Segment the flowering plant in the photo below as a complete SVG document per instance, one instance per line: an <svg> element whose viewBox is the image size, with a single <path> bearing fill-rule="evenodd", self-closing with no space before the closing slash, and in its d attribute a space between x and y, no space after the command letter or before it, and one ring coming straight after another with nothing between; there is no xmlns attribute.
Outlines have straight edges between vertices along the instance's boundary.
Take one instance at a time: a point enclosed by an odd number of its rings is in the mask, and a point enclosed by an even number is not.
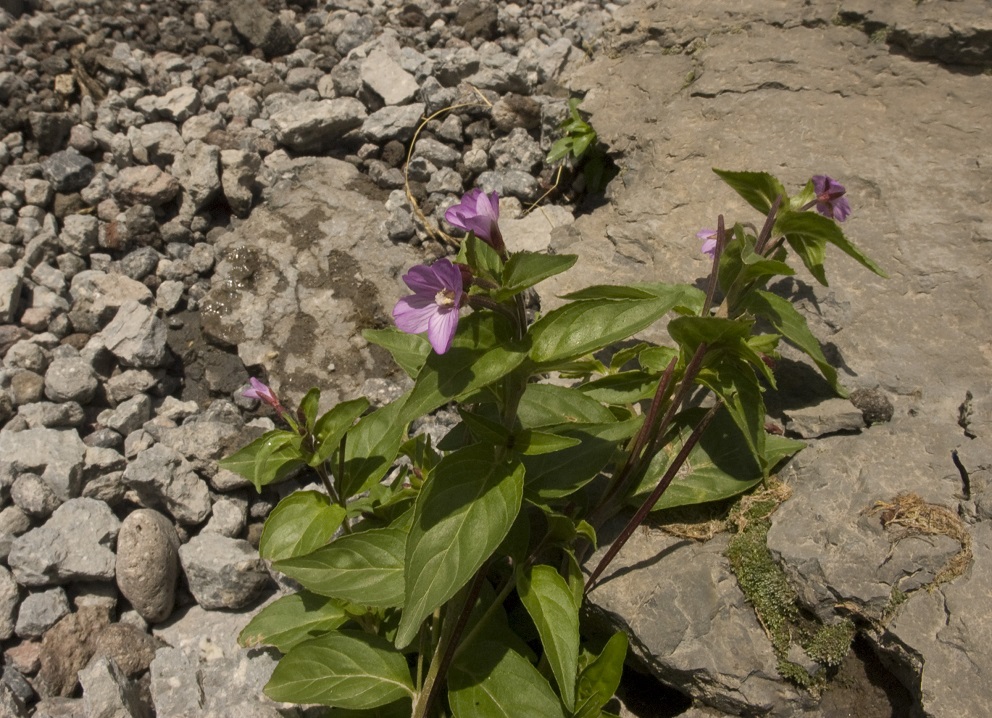
<svg viewBox="0 0 992 718"><path fill-rule="evenodd" d="M726 499L754 487L803 444L766 431L763 391L776 383L770 364L782 339L808 354L838 395L845 391L803 318L788 300L766 289L772 278L796 273L786 260L791 252L825 285L824 252L830 243L878 275L884 272L849 241L836 224L851 212L840 183L817 175L794 198L768 173L715 171L765 218L759 231L741 223L699 233L712 264L705 288L652 281L626 286L596 285L565 296L566 304L530 321L522 293L575 264L576 256L507 250L498 227L498 196L474 190L446 214L449 222L468 231L457 258L414 267L402 278L413 293L394 308L396 329L366 331L366 339L387 349L414 383L406 395L371 412L365 397L347 401L318 416L319 390L310 390L286 429L272 430L221 463L251 480L258 489L289 477L316 474L325 490L298 490L282 500L265 523L259 549L262 556L303 588L267 606L240 635L244 645L270 644L284 654L265 691L275 700L328 705L367 716L601 716L620 679L628 638L618 633L596 654L581 645L580 607L624 542L651 511ZM461 421L436 445L427 434L409 434L410 422L454 402ZM585 565L604 521L636 506L620 534L596 565ZM622 342L669 315L669 346ZM281 408L274 394L255 380L246 394ZM571 387L539 381L552 372L579 378ZM692 400L702 389L713 397L705 409Z"/></svg>

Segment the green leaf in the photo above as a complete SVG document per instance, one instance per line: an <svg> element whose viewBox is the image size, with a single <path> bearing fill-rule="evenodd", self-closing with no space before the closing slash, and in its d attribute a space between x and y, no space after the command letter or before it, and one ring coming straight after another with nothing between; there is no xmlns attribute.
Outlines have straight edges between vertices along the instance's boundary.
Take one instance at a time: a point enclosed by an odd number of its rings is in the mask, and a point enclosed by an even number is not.
<svg viewBox="0 0 992 718"><path fill-rule="evenodd" d="M815 188L812 179L810 179L799 194L792 197L790 201L789 208L798 212L804 206L814 201L816 197Z"/></svg>
<svg viewBox="0 0 992 718"><path fill-rule="evenodd" d="M603 299L651 299L657 296L644 289L628 285L594 285L562 296L561 298L576 301L583 301Z"/></svg>
<svg viewBox="0 0 992 718"><path fill-rule="evenodd" d="M331 599L305 591L301 591L277 599L257 613L238 636L238 644L246 648L252 648L261 645L272 645L284 654L300 643L339 628L349 619L343 609Z"/></svg>
<svg viewBox="0 0 992 718"><path fill-rule="evenodd" d="M403 568L407 533L395 527L369 530L340 537L331 543L304 555L275 562L273 568L292 578L314 593L377 608L389 608L402 605L404 598L404 577Z"/></svg>
<svg viewBox="0 0 992 718"><path fill-rule="evenodd" d="M597 401L607 404L621 405L630 404L653 396L657 388L659 380L657 376L640 371L628 371L610 375L582 385L579 390L584 394Z"/></svg>
<svg viewBox="0 0 992 718"><path fill-rule="evenodd" d="M638 357L642 351L652 348L652 345L645 342L640 343L617 350L610 359L610 370L613 372L620 372L624 366Z"/></svg>
<svg viewBox="0 0 992 718"><path fill-rule="evenodd" d="M431 353L417 378L415 386L407 399L401 416L404 423L412 421L460 396L467 395L494 382L516 369L526 359L526 348L514 340L512 328L507 319L488 311L477 311L462 319L451 348L444 354Z"/></svg>
<svg viewBox="0 0 992 718"><path fill-rule="evenodd" d="M831 365L825 356L818 341L809 329L806 320L795 308L791 302L772 293L764 291L756 291L747 296L745 304L747 310L767 320L788 342L808 355L812 359L834 391L841 397L847 397L847 392L839 382L836 369Z"/></svg>
<svg viewBox="0 0 992 718"><path fill-rule="evenodd" d="M634 435L640 427L644 417L638 417L629 421L600 424L579 424L560 428L557 433L561 436L578 439L580 444L554 453L524 457L523 462L526 469L526 493L529 498L539 502L548 499L560 498L571 494L596 477L614 455L618 444Z"/></svg>
<svg viewBox="0 0 992 718"><path fill-rule="evenodd" d="M575 158L579 158L586 152L590 145L596 141L598 135L593 131L591 132L583 132L576 135L572 144L572 153Z"/></svg>
<svg viewBox="0 0 992 718"><path fill-rule="evenodd" d="M517 587L520 599L537 628L549 664L556 679L565 707L571 710L574 706L579 649L579 606L575 601L571 590L563 577L549 565L537 565L528 570L518 571Z"/></svg>
<svg viewBox="0 0 992 718"><path fill-rule="evenodd" d="M824 267L827 241L813 237L802 237L795 235L786 235L786 240L791 248L798 254L806 267L817 281L824 286L828 286Z"/></svg>
<svg viewBox="0 0 992 718"><path fill-rule="evenodd" d="M352 497L367 490L387 473L399 451L408 422L403 420L403 409L408 394L365 416L348 432L345 450L345 480L339 479L339 492L342 497Z"/></svg>
<svg viewBox="0 0 992 718"><path fill-rule="evenodd" d="M773 468L785 459L797 453L807 447L806 442L772 434L766 436L765 458L766 464L771 468Z"/></svg>
<svg viewBox="0 0 992 718"><path fill-rule="evenodd" d="M621 632L612 636L600 654L581 673L578 681L576 706L573 714L573 718L597 718L603 706L611 700L617 689L621 680L628 643L627 637Z"/></svg>
<svg viewBox="0 0 992 718"><path fill-rule="evenodd" d="M450 669L448 699L454 718L565 718L566 714L558 698L546 680L531 663L514 651L495 641L484 641L461 654Z"/></svg>
<svg viewBox="0 0 992 718"><path fill-rule="evenodd" d="M876 264L847 239L835 221L812 211L802 212L785 211L779 216L775 224L775 231L785 235L791 246L795 246L795 242L829 242L880 277L887 278L887 274Z"/></svg>
<svg viewBox="0 0 992 718"><path fill-rule="evenodd" d="M459 649L459 653L474 650L479 643L487 641L495 641L505 645L527 658L537 659L536 655L511 627L503 604L497 601L497 594L488 580L483 580L480 592L466 623L462 636L465 637L474 632L471 644L465 646L465 651ZM526 553L521 559L526 558Z"/></svg>
<svg viewBox="0 0 992 718"><path fill-rule="evenodd" d="M301 437L295 432L280 430L268 432L230 456L219 461L218 465L222 468L235 472L252 482L258 492L266 485L280 481L305 464L300 451Z"/></svg>
<svg viewBox="0 0 992 718"><path fill-rule="evenodd" d="M311 388L300 403L300 411L305 419L304 423L308 431L313 431L320 398L320 390L316 388Z"/></svg>
<svg viewBox="0 0 992 718"><path fill-rule="evenodd" d="M574 552L570 550L563 551L567 569L566 580L575 602L581 608L584 596L585 581L583 572ZM598 547L594 528L582 519L577 526L577 533L587 539L594 550Z"/></svg>
<svg viewBox="0 0 992 718"><path fill-rule="evenodd" d="M649 292L651 298L623 299L591 299L571 302L545 315L530 328L532 339L531 357L535 362L544 363L566 361L600 349L612 343L626 338L644 329L677 306L691 300L695 288L679 285L670 285L663 296Z"/></svg>
<svg viewBox="0 0 992 718"><path fill-rule="evenodd" d="M384 348L389 351L397 365L411 378L415 378L422 367L431 349L428 339L424 335L404 333L394 327L390 327L383 329L367 329L362 332L363 337L368 341Z"/></svg>
<svg viewBox="0 0 992 718"><path fill-rule="evenodd" d="M475 276L483 277L498 284L502 282L503 262L493 247L478 237L471 231L462 242L456 262L469 266Z"/></svg>
<svg viewBox="0 0 992 718"><path fill-rule="evenodd" d="M754 457L763 464L765 452L764 448L766 433L764 429L765 410L761 389L752 367L744 361L725 355L718 364L702 368L697 377L697 382L707 387L724 400L726 408L743 434ZM763 465L761 470L766 472L768 467Z"/></svg>
<svg viewBox="0 0 992 718"><path fill-rule="evenodd" d="M264 690L266 695L275 701L308 704L312 703L354 709L368 709L386 705L406 697L412 697L414 688L405 656L380 637L357 631L337 631L300 644L291 650L278 664Z"/></svg>
<svg viewBox="0 0 992 718"><path fill-rule="evenodd" d="M734 225L734 237L728 244L720 259L719 274L721 290L728 292L733 285L738 291L745 290L754 285L762 286L770 278L776 276L789 276L795 274L795 270L781 259L785 256L785 249L779 248L774 257L768 258L754 252L755 237L745 234L741 225Z"/></svg>
<svg viewBox="0 0 992 718"><path fill-rule="evenodd" d="M782 184L771 175L763 172L735 172L712 168L715 173L753 207L761 213L767 215L776 198L781 195L784 203L788 201L788 196Z"/></svg>
<svg viewBox="0 0 992 718"><path fill-rule="evenodd" d="M535 431L527 429L517 432L513 438L512 449L517 453L530 456L557 452L578 445L581 441L572 437L566 437L551 433Z"/></svg>
<svg viewBox="0 0 992 718"><path fill-rule="evenodd" d="M741 494L759 483L763 477L762 471L742 433L727 410L723 409L715 417L691 452L676 477L655 505L653 511L723 500ZM696 426L706 413L706 409L689 409L679 414L675 419L661 451L653 457L639 485L627 503L638 506L655 487L666 472Z"/></svg>
<svg viewBox="0 0 992 718"><path fill-rule="evenodd" d="M326 714L326 718L409 718L413 709L409 698L372 709L364 710L356 710L336 708Z"/></svg>
<svg viewBox="0 0 992 718"><path fill-rule="evenodd" d="M563 137L554 142L546 158L546 163L552 165L558 162L567 156L571 152L572 139L568 137Z"/></svg>
<svg viewBox="0 0 992 718"><path fill-rule="evenodd" d="M508 261L503 272L503 287L493 296L498 301L504 301L550 277L566 271L574 265L577 260L577 255L551 255L540 253L522 251L512 254Z"/></svg>
<svg viewBox="0 0 992 718"><path fill-rule="evenodd" d="M639 354L638 361L643 369L649 372L660 374L667 368L672 359L678 356L678 350L671 347L659 346L646 349Z"/></svg>
<svg viewBox="0 0 992 718"><path fill-rule="evenodd" d="M497 421L488 418L479 413L470 412L466 409L459 407L459 414L474 436L480 441L484 441L497 446L507 446L510 441L511 433Z"/></svg>
<svg viewBox="0 0 992 718"><path fill-rule="evenodd" d="M339 446L341 440L354 423L357 418L363 414L369 405L368 399L362 398L340 403L320 417L314 428L314 435L317 448L309 463L313 467L317 467L328 459Z"/></svg>
<svg viewBox="0 0 992 718"><path fill-rule="evenodd" d="M566 423L608 423L615 420L609 410L577 389L549 384L528 383L518 406L518 418L523 426L532 429L556 426Z"/></svg>
<svg viewBox="0 0 992 718"><path fill-rule="evenodd" d="M684 317L674 318L669 324L669 334L691 356L701 343L706 343L709 350L721 348L737 349L750 335L753 321L742 319L729 319L717 317Z"/></svg>
<svg viewBox="0 0 992 718"><path fill-rule="evenodd" d="M470 579L501 543L511 527L520 509L522 499L524 471L520 463L497 459L494 447L474 445L445 456L425 483L416 503L414 519L406 545L406 602L395 640L397 647L405 647L416 637L423 619L455 594Z"/></svg>
<svg viewBox="0 0 992 718"><path fill-rule="evenodd" d="M346 515L345 509L337 505L332 505L327 495L314 491L298 491L284 498L270 514L266 520L260 540L259 551L261 557L273 561L307 554L328 542L340 526Z"/></svg>

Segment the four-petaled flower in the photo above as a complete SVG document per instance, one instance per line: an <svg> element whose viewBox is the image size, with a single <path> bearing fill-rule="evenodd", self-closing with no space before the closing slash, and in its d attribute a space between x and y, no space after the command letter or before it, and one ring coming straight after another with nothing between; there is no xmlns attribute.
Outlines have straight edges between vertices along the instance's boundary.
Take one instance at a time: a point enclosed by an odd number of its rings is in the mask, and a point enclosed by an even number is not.
<svg viewBox="0 0 992 718"><path fill-rule="evenodd" d="M698 239L703 240L701 251L712 259L715 255L717 244L717 231L710 229L702 229L695 234Z"/></svg>
<svg viewBox="0 0 992 718"><path fill-rule="evenodd" d="M463 230L473 232L476 236L489 244L501 254L506 251L498 225L499 213L499 196L497 192L493 192L487 195L481 188L475 188L464 195L460 203L447 209L444 216L450 224Z"/></svg>
<svg viewBox="0 0 992 718"><path fill-rule="evenodd" d="M825 175L817 175L812 177L813 186L816 197L816 209L821 215L834 219L839 222L843 222L850 214L851 210L848 200L843 196L846 192L845 187L835 180Z"/></svg>
<svg viewBox="0 0 992 718"><path fill-rule="evenodd" d="M415 294L400 299L394 307L393 316L397 327L403 332L417 334L426 331L431 345L438 354L443 354L450 348L457 326L460 308L463 298L463 283L461 271L447 259L440 259L430 266L422 265L414 266L401 278Z"/></svg>
<svg viewBox="0 0 992 718"><path fill-rule="evenodd" d="M249 379L250 387L241 394L247 398L259 400L280 412L284 410L278 398L275 394L272 389L258 379L252 377Z"/></svg>

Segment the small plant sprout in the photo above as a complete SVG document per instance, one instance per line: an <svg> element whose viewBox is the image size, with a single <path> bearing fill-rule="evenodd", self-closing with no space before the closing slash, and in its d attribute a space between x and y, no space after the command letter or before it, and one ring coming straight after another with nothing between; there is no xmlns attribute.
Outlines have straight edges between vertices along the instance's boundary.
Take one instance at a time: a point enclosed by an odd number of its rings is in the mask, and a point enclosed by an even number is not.
<svg viewBox="0 0 992 718"><path fill-rule="evenodd" d="M575 255L507 250L499 228L499 195L472 189L444 216L467 233L456 257L413 267L402 277L412 293L396 302L393 328L364 331L365 339L388 350L413 384L405 394L373 410L363 396L318 413L320 390L309 391L291 418L268 387L254 378L247 392L285 415L293 430L273 429L220 463L249 478L259 490L293 476L323 488L289 493L268 516L259 545L260 554L302 588L267 605L240 634L242 645L271 645L283 654L265 690L274 701L331 706L353 715L473 718L520 716L595 718L612 698L623 671L628 639L619 633L593 651L584 641L582 606L638 526L653 512L732 499L768 481L778 466L805 445L767 430L764 393L773 388L780 341L806 353L839 395L845 387L791 300L767 289L774 278L795 274L795 258L824 284L826 247L831 244L873 272L884 272L845 237L838 224L851 213L842 184L818 174L791 198L780 181L766 173L714 170L759 216L758 221L730 224L720 215L696 236L712 260L705 286L648 277L632 285L596 285L565 295L558 307L534 318L524 311L524 293L575 264ZM571 102L565 137L552 149L552 158L580 157L595 144L595 136ZM411 431L427 415L450 405L459 417L440 440ZM620 535L593 561L601 526L619 514L626 519ZM847 641L813 632L810 645L833 657ZM659 346L630 340L660 321L668 337ZM548 375L572 379L548 383Z"/></svg>

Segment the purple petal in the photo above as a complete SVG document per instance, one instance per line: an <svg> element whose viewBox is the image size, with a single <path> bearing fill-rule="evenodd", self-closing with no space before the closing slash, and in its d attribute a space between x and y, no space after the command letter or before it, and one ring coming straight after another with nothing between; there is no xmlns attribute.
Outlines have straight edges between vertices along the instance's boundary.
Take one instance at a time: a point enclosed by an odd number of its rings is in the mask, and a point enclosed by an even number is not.
<svg viewBox="0 0 992 718"><path fill-rule="evenodd" d="M705 254L711 258L714 258L717 245L717 240L714 236L714 238L706 239L703 244L701 248L701 253Z"/></svg>
<svg viewBox="0 0 992 718"><path fill-rule="evenodd" d="M399 300L393 310L393 315L397 328L404 332L412 334L418 334L428 330L430 320L437 313L438 308L434 301L418 295L412 295Z"/></svg>
<svg viewBox="0 0 992 718"><path fill-rule="evenodd" d="M476 236L485 241L491 241L497 228L499 212L498 202L499 198L498 193L494 192L487 195L479 188L475 188L464 195L459 204L451 206L445 213L445 219L454 226L466 231L474 232Z"/></svg>
<svg viewBox="0 0 992 718"><path fill-rule="evenodd" d="M493 223L488 218L480 216L473 216L465 219L463 229L474 232L476 236L485 241L491 240Z"/></svg>
<svg viewBox="0 0 992 718"><path fill-rule="evenodd" d="M850 205L846 197L842 197L834 201L833 206L833 216L836 221L841 222L845 221L848 216L850 215L851 211Z"/></svg>
<svg viewBox="0 0 992 718"><path fill-rule="evenodd" d="M488 195L480 190L475 200L475 204L476 214L487 219L494 225L498 222L499 216L498 193L494 192Z"/></svg>
<svg viewBox="0 0 992 718"><path fill-rule="evenodd" d="M455 293L457 307L463 287L462 275L460 270L447 259L440 259L434 263L431 267L438 281L442 286L439 288L449 290Z"/></svg>
<svg viewBox="0 0 992 718"><path fill-rule="evenodd" d="M250 388L246 389L242 394L243 397L254 399L263 400L263 395L267 395L271 393L267 386L255 377L250 377L249 380Z"/></svg>
<svg viewBox="0 0 992 718"><path fill-rule="evenodd" d="M436 353L443 354L450 349L457 326L459 316L457 308L447 308L436 311L429 319L428 339Z"/></svg>
<svg viewBox="0 0 992 718"><path fill-rule="evenodd" d="M428 296L432 299L437 292L443 289L447 288L440 280L433 266L419 265L414 265L402 278L404 282L412 290L418 295Z"/></svg>

